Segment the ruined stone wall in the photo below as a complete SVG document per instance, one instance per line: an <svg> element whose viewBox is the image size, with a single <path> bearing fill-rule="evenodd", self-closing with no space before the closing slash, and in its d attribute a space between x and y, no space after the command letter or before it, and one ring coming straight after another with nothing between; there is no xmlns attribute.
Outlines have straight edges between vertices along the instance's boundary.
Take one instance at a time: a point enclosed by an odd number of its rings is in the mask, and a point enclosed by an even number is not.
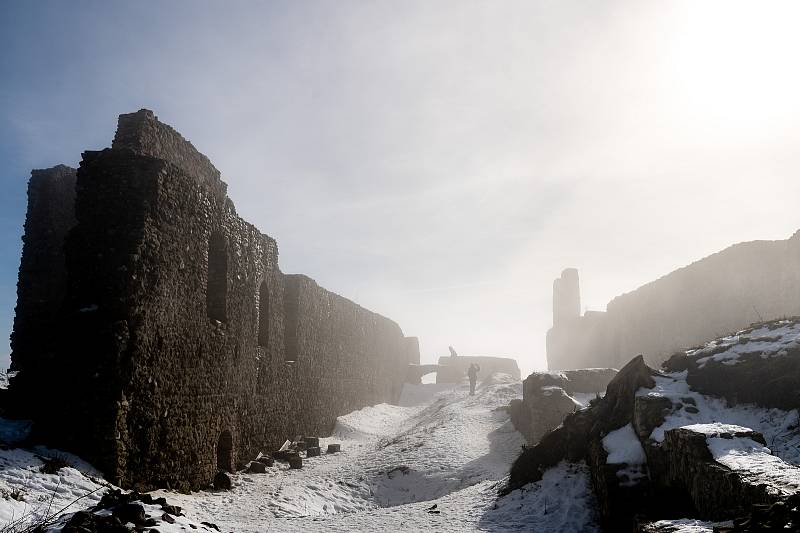
<svg viewBox="0 0 800 533"><path fill-rule="evenodd" d="M227 185L221 179L220 173L206 156L195 149L193 145L170 126L159 122L152 111L143 109L134 113L120 115L117 129L111 148L122 150L127 149L139 154L169 161L195 179L206 184L211 192L216 195L219 201L226 197Z"/></svg>
<svg viewBox="0 0 800 533"><path fill-rule="evenodd" d="M57 348L60 312L66 292L66 268L64 252L64 241L68 232L75 224L74 206L76 173L75 169L60 165L49 169L33 170L28 187L28 208L24 229L22 254L17 291L19 295L11 340L12 351L18 355L12 361L11 369L23 372L17 379L21 393L10 406L13 410L22 405L37 413L48 408L53 399L48 393L51 382L43 379L23 384L30 372L53 364L54 353Z"/></svg>
<svg viewBox="0 0 800 533"><path fill-rule="evenodd" d="M24 369L11 385L14 395L38 395L41 381L53 382L48 409L26 412L35 419L35 439L79 454L100 468L112 482L126 487L192 489L206 485L218 470L233 469L296 434L323 434L331 429L336 416L372 403L397 401L409 356L408 343L398 325L321 288L308 278L281 274L275 241L238 217L215 168L173 129L160 123L150 111L121 116L113 148L84 154L74 187L59 193L59 202L71 206L73 197L76 222L63 247L65 274L59 286L65 295L54 313L58 343L50 365L32 367L35 356L21 343L11 356L15 367ZM24 260L20 275L20 310L32 307L29 295L22 288L38 284L37 274ZM42 333L49 321L21 312L17 330ZM48 223L37 210L33 195L29 215L41 225Z"/></svg>
<svg viewBox="0 0 800 533"><path fill-rule="evenodd" d="M301 414L305 427L318 433L329 433L337 416L364 406L385 402L397 403L405 376L407 364L407 341L397 324L317 285L312 279L301 275L286 275L285 322L286 356L295 372L303 376L304 405Z"/></svg>
<svg viewBox="0 0 800 533"><path fill-rule="evenodd" d="M117 427L118 403L122 389L130 378L134 361L131 342L143 313L139 302L145 302L151 287L153 267L140 260L145 234L147 214L157 198L157 187L153 177L164 171L166 162L111 150L100 152L86 152L78 172L75 188L75 214L77 223L66 238L64 249L66 264L66 296L59 312L56 350L49 366L19 372L22 382L10 384L13 392L37 393L36 380L52 380L49 393L55 400L45 411L30 413L35 420L34 433L36 438L51 445L80 452L106 472L111 480L118 481L119 439ZM14 351L11 360L23 362L27 354ZM32 321L29 326L34 328L42 326Z"/></svg>
<svg viewBox="0 0 800 533"><path fill-rule="evenodd" d="M577 269L571 268L564 269L560 277L554 280L553 287L553 324L560 324L566 321L572 320L580 316L580 301L579 278Z"/></svg>
<svg viewBox="0 0 800 533"><path fill-rule="evenodd" d="M619 366L636 354L642 353L650 364L657 365L679 349L696 345L717 337L747 327L750 323L800 314L800 232L786 240L748 242L735 245L616 298L608 304L606 313L586 314L582 317L555 325L548 333L547 344L548 368L553 369L578 368L585 366Z"/></svg>
<svg viewBox="0 0 800 533"><path fill-rule="evenodd" d="M405 343L406 355L407 363L411 365L420 365L420 354L419 341L417 337L405 337Z"/></svg>
<svg viewBox="0 0 800 533"><path fill-rule="evenodd" d="M218 198L213 188L169 163L161 171L148 177L158 196L147 208L143 237L131 267L145 289L129 309L134 316L128 349L133 368L120 393L118 415L120 482L128 486L137 483L184 488L197 486L211 478L218 468L228 468L255 456L260 448L280 442L294 429L291 414L295 407L287 391L292 390L292 378L282 366L282 278L277 265L277 244L237 217L228 200ZM215 287L210 278L215 254L225 265L220 285ZM212 314L209 293L215 290L225 292L219 299L225 318ZM225 437L232 441L232 449L219 459L218 448ZM263 326L258 316L262 309L268 318ZM259 335L259 327L267 327L268 335Z"/></svg>
<svg viewBox="0 0 800 533"><path fill-rule="evenodd" d="M618 341L616 330L609 326L610 322L604 312L588 311L582 316L563 321L549 330L546 336L546 346L549 369L556 370L590 368L605 365L612 368L618 368L624 364L625 355L619 352Z"/></svg>

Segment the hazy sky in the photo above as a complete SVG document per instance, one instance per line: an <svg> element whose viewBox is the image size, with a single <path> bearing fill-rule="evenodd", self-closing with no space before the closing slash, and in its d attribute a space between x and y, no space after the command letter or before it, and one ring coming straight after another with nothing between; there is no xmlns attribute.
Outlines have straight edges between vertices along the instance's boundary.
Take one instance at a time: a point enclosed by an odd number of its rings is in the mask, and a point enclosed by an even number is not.
<svg viewBox="0 0 800 533"><path fill-rule="evenodd" d="M742 240L786 238L800 227L800 71L798 67L800 4L795 2L675 1L429 1L209 2L193 1L81 2L5 0L0 9L0 332L11 332L28 170L64 163L76 166L82 150L109 146L119 114L147 107L189 139L220 168L240 215L278 240L282 271L307 273L324 286L397 321L407 335L420 336L423 361L445 354L450 343L462 354L513 355L525 371L545 367L544 335L551 322L551 282L566 265L580 268L584 308L603 309L609 299L703 256Z"/></svg>

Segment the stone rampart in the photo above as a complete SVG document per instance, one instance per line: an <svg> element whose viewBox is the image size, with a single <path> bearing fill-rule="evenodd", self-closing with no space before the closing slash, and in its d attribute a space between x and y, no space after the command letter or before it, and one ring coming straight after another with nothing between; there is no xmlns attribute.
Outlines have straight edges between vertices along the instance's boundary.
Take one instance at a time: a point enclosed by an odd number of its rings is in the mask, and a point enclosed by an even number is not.
<svg viewBox="0 0 800 533"><path fill-rule="evenodd" d="M18 415L34 418L34 439L78 454L99 467L110 481L125 487L195 489L206 485L218 470L231 470L297 434L325 435L339 415L377 402L397 402L410 356L409 342L396 324L324 289L305 276L286 276L279 270L277 242L238 217L215 168L181 136L147 110L120 117L119 129L111 149L86 153L71 187L67 170L53 170L46 179L47 207L40 210L40 180L34 172L22 260L12 362L20 372L11 382L12 403L22 406ZM40 299L35 291L45 291L47 313L34 313ZM42 349L41 338L57 338L51 354ZM62 234L48 232L53 223L44 213L52 213ZM63 256L63 276L52 269ZM41 400L31 405L16 400L34 397Z"/></svg>
<svg viewBox="0 0 800 533"><path fill-rule="evenodd" d="M800 315L800 231L787 240L745 242L733 246L668 274L633 291L615 298L607 305L607 312L588 312L577 318L565 319L554 313L554 326L547 333L548 368L552 370L587 367L619 367L636 354L642 353L650 364L657 366L678 350L742 329L756 322Z"/></svg>

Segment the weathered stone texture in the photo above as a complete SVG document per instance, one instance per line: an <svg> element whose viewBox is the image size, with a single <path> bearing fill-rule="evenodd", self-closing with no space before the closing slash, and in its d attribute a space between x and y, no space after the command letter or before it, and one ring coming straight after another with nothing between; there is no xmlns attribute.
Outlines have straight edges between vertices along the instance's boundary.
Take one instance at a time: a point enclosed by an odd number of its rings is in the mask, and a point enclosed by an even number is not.
<svg viewBox="0 0 800 533"><path fill-rule="evenodd" d="M64 254L66 268L60 285L50 292L51 312L46 317L18 311L12 360L21 371L10 387L15 398L41 396L49 401L46 409L29 409L38 440L78 453L103 470L111 482L125 486L193 489L209 483L217 471L245 465L261 451L276 448L289 436L329 432L336 416L372 403L397 401L408 361L407 342L398 325L321 288L308 278L281 274L275 241L238 217L215 168L184 139L146 110L123 116L112 149L85 153L75 183L59 196L66 206L74 201L75 225L66 238L42 239L39 228L48 224L32 198L25 240L46 248L48 256ZM20 275L19 309L29 309L35 302L27 288L38 284L36 248L25 248ZM33 335L23 336L25 330L58 337L49 365L33 365L42 352ZM42 381L54 386L41 391Z"/></svg>
<svg viewBox="0 0 800 533"><path fill-rule="evenodd" d="M660 483L678 487L686 491L691 497L695 507L704 519L717 520L724 520L743 515L752 504L768 504L783 500L786 496L770 491L766 484L752 482L747 475L732 470L715 462L707 446L706 436L683 427L666 431L663 446L665 470L654 472ZM766 446L763 436L753 431L736 437L747 437ZM731 438L735 435L727 435Z"/></svg>
<svg viewBox="0 0 800 533"><path fill-rule="evenodd" d="M406 340L397 324L317 285L312 279L301 275L289 275L284 277L286 284L285 310L286 330L286 357L296 375L301 376L302 390L316 392L305 397L302 408L298 413L309 433L328 433L332 429L336 416L364 406L387 401L395 404L399 397L407 366Z"/></svg>
<svg viewBox="0 0 800 533"><path fill-rule="evenodd" d="M220 173L206 156L195 149L193 145L168 125L159 122L152 111L144 109L134 113L120 115L116 134L112 143L112 149L122 150L127 149L139 154L164 160L173 164L195 179L207 185L219 201L226 198L227 185L221 180Z"/></svg>
<svg viewBox="0 0 800 533"><path fill-rule="evenodd" d="M20 355L12 360L11 370L23 372L14 380L21 382L26 380L30 371L52 365L57 347L60 310L66 295L66 265L63 245L68 232L75 224L74 206L76 173L75 169L60 165L49 169L33 170L28 188L28 209L24 230L22 256L19 272L18 299L11 342L12 351ZM35 413L47 408L52 400L47 392L50 382L40 378L37 383L31 383L29 389L40 388L44 394L35 393L20 399Z"/></svg>

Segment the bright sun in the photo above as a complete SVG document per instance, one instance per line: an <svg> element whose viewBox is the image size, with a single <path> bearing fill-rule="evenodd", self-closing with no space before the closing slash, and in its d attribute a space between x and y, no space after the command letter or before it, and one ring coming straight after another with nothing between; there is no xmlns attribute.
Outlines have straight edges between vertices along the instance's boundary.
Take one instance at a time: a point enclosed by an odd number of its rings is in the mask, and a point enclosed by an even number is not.
<svg viewBox="0 0 800 533"><path fill-rule="evenodd" d="M673 44L675 52L672 67L677 78L677 89L684 92L683 97L693 111L726 124L748 127L779 127L786 124L786 119L798 110L798 92L800 88L800 71L797 67L797 55L800 48L800 34L797 30L800 19L800 2L785 1L752 2L721 0L687 2L672 13L676 18Z"/></svg>

